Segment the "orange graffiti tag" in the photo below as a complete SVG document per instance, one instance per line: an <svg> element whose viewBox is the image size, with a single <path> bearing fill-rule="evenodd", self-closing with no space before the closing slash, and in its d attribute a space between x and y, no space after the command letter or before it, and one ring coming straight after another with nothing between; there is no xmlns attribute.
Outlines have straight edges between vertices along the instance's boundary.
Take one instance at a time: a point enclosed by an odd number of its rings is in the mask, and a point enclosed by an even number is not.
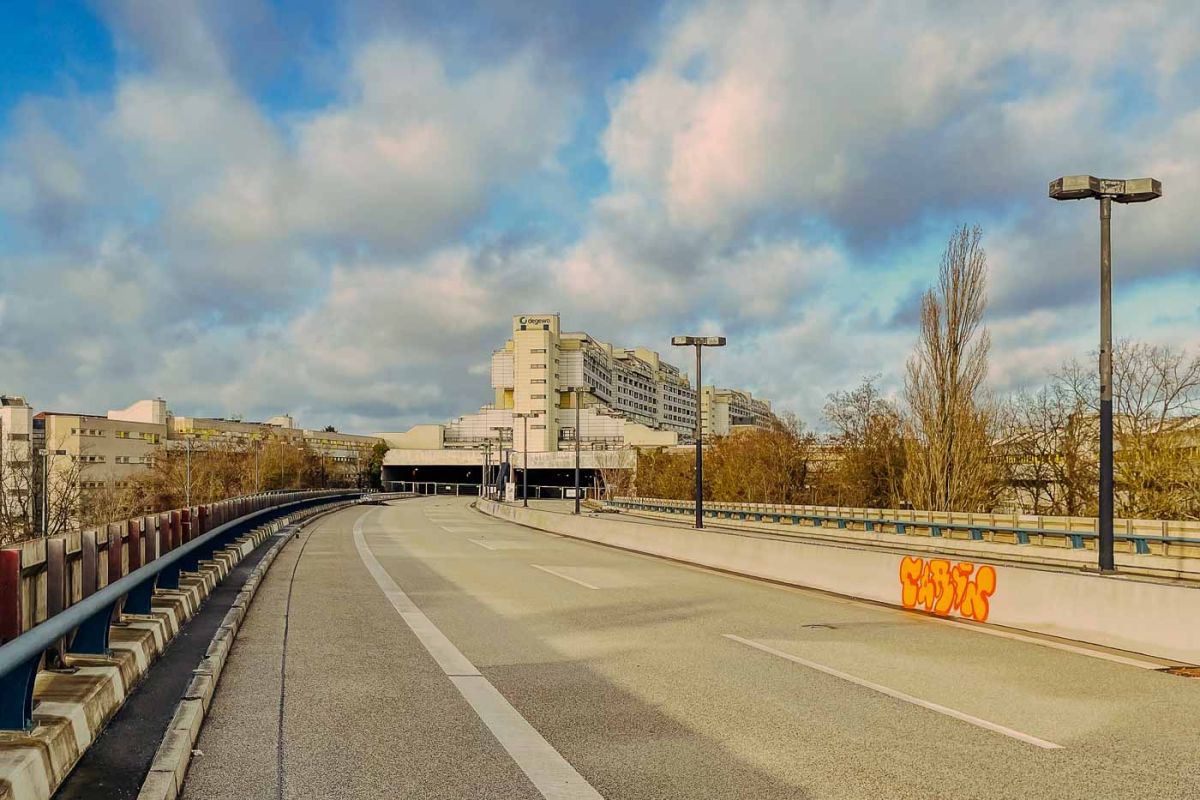
<svg viewBox="0 0 1200 800"><path fill-rule="evenodd" d="M902 593L901 600L905 608L921 607L939 616L948 616L956 609L962 616L982 622L986 621L990 612L989 598L996 590L996 571L991 565L981 565L976 572L975 565L969 562L952 563L944 559L924 559L905 555L900 562L899 571Z"/></svg>

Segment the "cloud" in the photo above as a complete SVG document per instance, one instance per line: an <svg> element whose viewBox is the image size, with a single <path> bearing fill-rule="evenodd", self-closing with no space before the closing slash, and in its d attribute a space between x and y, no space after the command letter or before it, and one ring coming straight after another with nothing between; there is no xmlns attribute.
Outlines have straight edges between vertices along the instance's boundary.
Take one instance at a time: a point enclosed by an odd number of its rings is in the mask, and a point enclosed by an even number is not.
<svg viewBox="0 0 1200 800"><path fill-rule="evenodd" d="M982 8L918 2L903 4L744 2L589 4L550 16L521 2L468 3L451 15L438 3L382 4L361 0L315 16L258 2L160 3L101 2L119 57L109 88L94 96L24 97L0 132L0 249L0 373L39 405L87 409L123 406L136 396L162 394L186 412L260 415L292 410L306 423L369 430L453 417L490 400L488 357L508 336L512 313L559 310L567 327L686 361L667 344L672 333L724 333L731 343L705 370L718 383L742 386L816 421L827 394L877 372L894 392L915 336L919 295L936 277L939 252L954 224L981 222L991 262L992 385L1000 390L1035 381L1064 358L1092 349L1096 284L1096 205L1052 203L1045 184L1057 174L1155 175L1167 194L1151 205L1116 209L1114 223L1116 289L1122 333L1196 344L1194 219L1200 214L1200 106L1194 92L1200 49L1198 12L1189 4L1013 3Z"/></svg>

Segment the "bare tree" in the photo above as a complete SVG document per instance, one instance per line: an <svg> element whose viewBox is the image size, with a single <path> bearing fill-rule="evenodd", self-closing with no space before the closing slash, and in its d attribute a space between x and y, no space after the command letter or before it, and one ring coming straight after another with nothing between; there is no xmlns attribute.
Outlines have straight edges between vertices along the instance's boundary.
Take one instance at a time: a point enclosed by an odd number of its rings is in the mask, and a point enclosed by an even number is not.
<svg viewBox="0 0 1200 800"><path fill-rule="evenodd" d="M620 496L627 496L632 493L634 484L634 470L637 460L637 454L627 449L594 451L594 455L601 482L604 500Z"/></svg>
<svg viewBox="0 0 1200 800"><path fill-rule="evenodd" d="M6 436L0 423L0 543L8 543L22 540L32 535L35 521L35 505L37 501L37 484L35 480L35 463L32 451L27 443L16 443Z"/></svg>
<svg viewBox="0 0 1200 800"><path fill-rule="evenodd" d="M869 376L854 390L831 393L824 409L824 416L835 432L833 439L837 457L830 476L839 500L850 506L889 508L898 506L901 500L906 457L903 419L895 405L882 396L877 386L878 376Z"/></svg>
<svg viewBox="0 0 1200 800"><path fill-rule="evenodd" d="M1200 356L1167 346L1122 340L1114 349L1113 370L1116 512L1119 516L1145 518L1200 518L1200 419ZM1092 416L1098 413L1098 377L1093 369L1072 360L1055 377Z"/></svg>
<svg viewBox="0 0 1200 800"><path fill-rule="evenodd" d="M1095 443L1097 432L1095 421L1077 395L1066 383L1057 380L1036 392L1021 391L1005 405L998 427L1000 432L998 451L1007 474L1008 506L1021 512L1078 516L1095 514L1097 464Z"/></svg>
<svg viewBox="0 0 1200 800"><path fill-rule="evenodd" d="M983 324L986 301L987 262L980 228L963 226L953 233L942 256L938 284L922 298L920 338L915 352L908 362L905 390L909 413L907 468L904 484L910 503L934 510L979 510L989 507L998 484L991 455L991 412L981 389L987 369L990 338Z"/></svg>

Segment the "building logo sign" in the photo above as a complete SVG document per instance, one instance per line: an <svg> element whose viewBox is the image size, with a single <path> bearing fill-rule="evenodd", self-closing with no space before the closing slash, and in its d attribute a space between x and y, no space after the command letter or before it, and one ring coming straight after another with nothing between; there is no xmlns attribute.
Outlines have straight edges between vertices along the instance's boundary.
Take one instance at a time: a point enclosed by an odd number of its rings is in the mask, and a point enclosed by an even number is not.
<svg viewBox="0 0 1200 800"><path fill-rule="evenodd" d="M521 316L519 319L519 324L524 325L550 325L553 321L553 319L549 317L533 317Z"/></svg>

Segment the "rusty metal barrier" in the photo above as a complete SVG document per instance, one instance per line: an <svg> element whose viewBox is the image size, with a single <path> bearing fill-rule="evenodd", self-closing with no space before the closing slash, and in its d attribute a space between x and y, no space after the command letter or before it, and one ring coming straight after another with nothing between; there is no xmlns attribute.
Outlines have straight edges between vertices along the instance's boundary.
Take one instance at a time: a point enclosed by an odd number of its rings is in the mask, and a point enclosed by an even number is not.
<svg viewBox="0 0 1200 800"><path fill-rule="evenodd" d="M67 548L73 533L41 540L42 560L24 564L25 546L0 550L0 730L23 730L31 727L34 680L43 663L57 667L66 653L103 655L108 652L109 626L124 613L149 614L155 588L178 589L180 572L197 572L201 560L208 560L239 536L274 517L325 502L361 496L362 492L343 489L263 494L152 515L81 532L77 551Z"/></svg>

